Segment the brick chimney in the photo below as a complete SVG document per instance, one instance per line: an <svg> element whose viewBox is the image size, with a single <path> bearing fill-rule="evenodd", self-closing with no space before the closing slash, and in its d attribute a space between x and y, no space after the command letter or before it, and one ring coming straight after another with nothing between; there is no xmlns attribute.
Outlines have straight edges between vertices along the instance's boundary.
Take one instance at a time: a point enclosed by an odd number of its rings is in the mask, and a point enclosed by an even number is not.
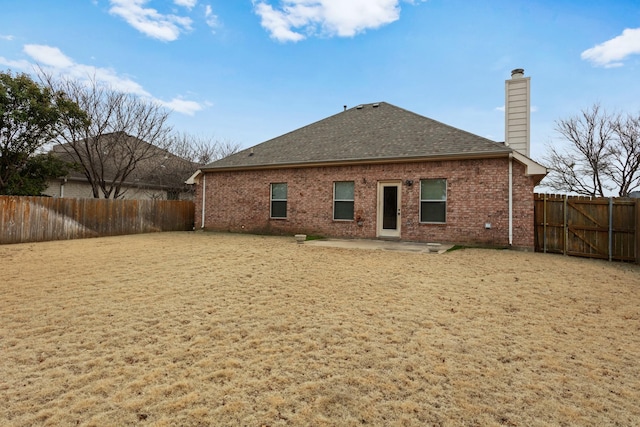
<svg viewBox="0 0 640 427"><path fill-rule="evenodd" d="M530 77L524 77L524 69L514 69L511 73L511 79L505 81L505 144L528 157L530 156Z"/></svg>

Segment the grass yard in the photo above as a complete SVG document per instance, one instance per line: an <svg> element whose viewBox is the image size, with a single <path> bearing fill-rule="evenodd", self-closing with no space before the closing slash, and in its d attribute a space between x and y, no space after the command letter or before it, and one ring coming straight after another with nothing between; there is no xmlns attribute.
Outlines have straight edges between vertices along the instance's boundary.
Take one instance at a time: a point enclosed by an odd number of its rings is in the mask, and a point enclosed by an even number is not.
<svg viewBox="0 0 640 427"><path fill-rule="evenodd" d="M440 255L296 245L293 238L207 233L161 233L121 237L0 246L0 426L66 425L97 426L439 426L541 426L554 425L631 426L640 424L640 270L639 266L533 253L468 248Z"/></svg>

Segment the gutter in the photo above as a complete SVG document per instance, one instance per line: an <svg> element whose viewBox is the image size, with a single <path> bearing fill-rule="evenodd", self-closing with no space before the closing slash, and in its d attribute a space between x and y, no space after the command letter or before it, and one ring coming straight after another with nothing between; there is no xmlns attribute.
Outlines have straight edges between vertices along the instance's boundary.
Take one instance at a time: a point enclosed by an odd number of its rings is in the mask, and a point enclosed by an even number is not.
<svg viewBox="0 0 640 427"><path fill-rule="evenodd" d="M511 156L512 150L505 151L491 152L477 152L454 154L431 155L426 157L422 156L418 157L374 158L368 158L348 160L343 160L305 161L300 162L247 165L237 165L217 167L203 167L200 171L214 172L218 172L248 170L260 170L290 168L309 168L314 167L337 166L367 165L376 164L409 163L436 161L478 159L501 158Z"/></svg>
<svg viewBox="0 0 640 427"><path fill-rule="evenodd" d="M199 168L194 174L185 181L185 184L192 185L197 185L198 177L202 175L202 197L201 220L201 229L204 229L205 223L205 216L206 210L205 206L206 202L206 175ZM195 230L195 224L194 227Z"/></svg>
<svg viewBox="0 0 640 427"><path fill-rule="evenodd" d="M204 229L205 225L205 215L206 209L205 211L206 201L206 174L203 173L202 180L203 178L202 184L203 182L202 189L202 201L201 222L201 229Z"/></svg>

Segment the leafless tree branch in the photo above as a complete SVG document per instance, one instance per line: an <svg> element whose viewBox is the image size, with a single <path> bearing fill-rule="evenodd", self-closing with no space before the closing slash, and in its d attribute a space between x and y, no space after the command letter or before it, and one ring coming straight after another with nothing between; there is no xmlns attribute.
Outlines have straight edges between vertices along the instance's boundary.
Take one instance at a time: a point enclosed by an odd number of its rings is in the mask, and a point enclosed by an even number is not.
<svg viewBox="0 0 640 427"><path fill-rule="evenodd" d="M555 190L571 192L584 195L604 197L606 192L615 191L621 197L626 196L640 185L640 116L609 115L599 104L594 104L591 108L583 110L580 115L556 121L556 130L569 144L564 149L554 146L548 146L547 153L543 160L551 171L545 180L545 184Z"/></svg>
<svg viewBox="0 0 640 427"><path fill-rule="evenodd" d="M167 123L169 113L160 105L143 100L133 95L119 92L99 83L95 78L90 80L89 84L70 79L57 80L41 72L40 79L54 90L63 92L87 113L89 120L85 126L77 127L68 122L65 130L60 137L61 147L80 164L87 179L92 187L94 197L121 198L125 190L123 185L136 169L140 163L162 154L169 146L169 135L171 130Z"/></svg>

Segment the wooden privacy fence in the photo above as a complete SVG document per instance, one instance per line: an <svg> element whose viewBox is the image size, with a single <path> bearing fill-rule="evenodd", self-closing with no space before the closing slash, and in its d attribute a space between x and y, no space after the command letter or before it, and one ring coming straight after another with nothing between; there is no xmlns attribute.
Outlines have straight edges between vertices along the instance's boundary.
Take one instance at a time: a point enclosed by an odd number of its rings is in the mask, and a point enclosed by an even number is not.
<svg viewBox="0 0 640 427"><path fill-rule="evenodd" d="M561 253L567 255L622 261L639 262L640 235L638 231L640 224L640 200L628 198L593 198L578 196L534 194L535 218L535 250L540 252Z"/></svg>
<svg viewBox="0 0 640 427"><path fill-rule="evenodd" d="M0 244L46 241L143 233L161 231L187 231L193 229L194 219L194 203L190 201L140 200L78 199L31 197L0 196Z"/></svg>

